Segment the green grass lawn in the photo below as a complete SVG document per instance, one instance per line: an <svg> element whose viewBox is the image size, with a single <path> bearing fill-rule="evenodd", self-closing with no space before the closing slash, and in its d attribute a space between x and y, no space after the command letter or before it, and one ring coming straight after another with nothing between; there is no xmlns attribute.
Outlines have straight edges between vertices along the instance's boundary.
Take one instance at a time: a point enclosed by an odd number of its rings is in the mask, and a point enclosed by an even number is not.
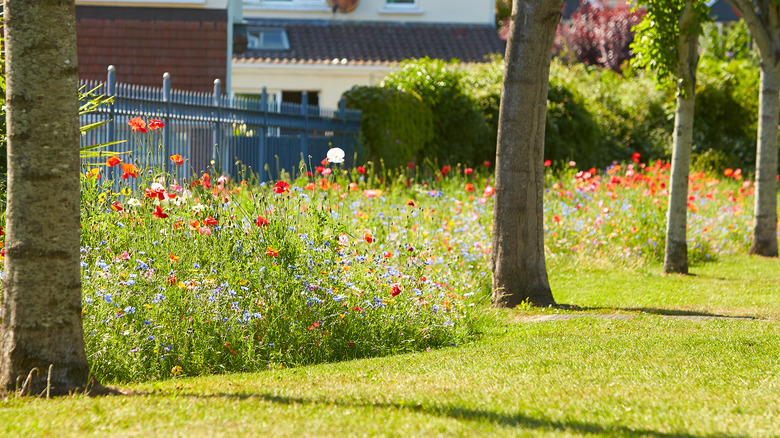
<svg viewBox="0 0 780 438"><path fill-rule="evenodd" d="M123 386L131 395L90 398L82 396L52 400L11 398L0 404L0 432L8 436L124 436L335 436L388 435L392 436L479 435L502 436L780 436L780 261L746 256L725 256L718 262L693 266L694 276L662 276L656 264L630 270L581 266L573 262L556 263L549 276L558 302L579 305L582 311L548 309L484 310L479 338L471 343L424 352L253 373L177 379ZM552 321L530 321L536 316L558 313L589 314L636 314L631 319L607 319L594 316ZM668 315L747 315L754 318L681 320Z"/></svg>

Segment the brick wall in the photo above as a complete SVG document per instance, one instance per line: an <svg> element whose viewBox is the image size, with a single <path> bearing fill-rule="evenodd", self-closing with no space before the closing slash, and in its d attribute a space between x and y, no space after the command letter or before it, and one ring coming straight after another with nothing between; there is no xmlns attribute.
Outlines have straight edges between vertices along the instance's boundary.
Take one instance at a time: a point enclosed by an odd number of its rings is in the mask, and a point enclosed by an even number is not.
<svg viewBox="0 0 780 438"><path fill-rule="evenodd" d="M224 82L227 70L227 15L225 10L203 10L163 8L99 7L77 7L77 35L79 72L80 78L105 80L109 64L116 66L117 82L161 87L163 73L168 72L172 75L172 88L196 91L212 91L214 79L219 78Z"/></svg>

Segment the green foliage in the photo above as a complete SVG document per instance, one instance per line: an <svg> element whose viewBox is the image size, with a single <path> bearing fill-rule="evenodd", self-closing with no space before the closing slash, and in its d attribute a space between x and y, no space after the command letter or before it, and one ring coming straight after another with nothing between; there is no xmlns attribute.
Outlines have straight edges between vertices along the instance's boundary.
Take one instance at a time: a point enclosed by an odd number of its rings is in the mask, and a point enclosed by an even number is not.
<svg viewBox="0 0 780 438"><path fill-rule="evenodd" d="M700 47L705 58L712 58L723 61L735 59L741 59L758 60L758 52L752 45L752 40L750 36L748 27L744 20L740 20L732 23L706 23L703 25L702 38L700 38Z"/></svg>
<svg viewBox="0 0 780 438"><path fill-rule="evenodd" d="M701 24L709 20L709 8L703 0L641 0L634 3L634 10L642 7L646 8L646 14L640 23L634 27L635 38L631 48L635 55L632 62L635 67L645 68L655 73L661 87L675 87L677 76L677 51L680 32L687 32L693 35L701 34ZM692 2L693 16L689 28L680 29L680 19L687 2Z"/></svg>
<svg viewBox="0 0 780 438"><path fill-rule="evenodd" d="M489 159L495 155L495 145L491 131L474 99L467 91L464 80L465 74L456 59L448 63L443 61L426 58L402 63L401 68L387 76L383 82L381 87L392 88L419 96L422 102L429 107L433 115L434 137L424 145L419 158L444 163L474 163Z"/></svg>
<svg viewBox="0 0 780 438"><path fill-rule="evenodd" d="M752 169L755 164L755 152L758 106L759 71L757 61L750 59L740 59L728 61L709 58L703 58L699 65L699 76L696 100L693 148L695 162L698 167L706 169L721 170L725 168L737 168Z"/></svg>
<svg viewBox="0 0 780 438"><path fill-rule="evenodd" d="M404 166L411 161L418 161L422 148L432 140L434 134L433 127L433 116L430 108L424 104L418 96L392 88L356 86L344 94L346 106L362 110L361 127L367 158L377 163L382 162L388 167L393 168Z"/></svg>

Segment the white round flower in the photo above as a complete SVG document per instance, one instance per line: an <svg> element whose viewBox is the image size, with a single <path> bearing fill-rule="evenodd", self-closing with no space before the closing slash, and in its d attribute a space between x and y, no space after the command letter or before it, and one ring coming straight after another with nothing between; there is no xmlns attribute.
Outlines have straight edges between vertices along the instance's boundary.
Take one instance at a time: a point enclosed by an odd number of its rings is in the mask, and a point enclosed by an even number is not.
<svg viewBox="0 0 780 438"><path fill-rule="evenodd" d="M340 148L331 148L327 153L327 160L331 163L344 163L345 151Z"/></svg>
<svg viewBox="0 0 780 438"><path fill-rule="evenodd" d="M127 201L127 205L131 206L132 207L139 207L143 205L143 204L139 199L135 198L131 198Z"/></svg>

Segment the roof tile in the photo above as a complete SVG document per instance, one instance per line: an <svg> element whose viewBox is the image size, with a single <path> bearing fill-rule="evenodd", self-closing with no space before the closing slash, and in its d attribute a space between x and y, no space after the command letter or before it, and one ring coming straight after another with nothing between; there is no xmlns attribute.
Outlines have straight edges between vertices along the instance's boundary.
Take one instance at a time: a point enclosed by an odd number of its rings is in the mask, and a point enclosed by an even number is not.
<svg viewBox="0 0 780 438"><path fill-rule="evenodd" d="M251 63L367 65L390 65L406 59L428 57L446 60L456 58L465 62L483 62L491 54L504 53L506 43L499 38L495 27L488 25L345 22L261 19L248 21L249 32L254 27L284 28L290 44L290 50L261 50L251 49L234 57L235 61Z"/></svg>

